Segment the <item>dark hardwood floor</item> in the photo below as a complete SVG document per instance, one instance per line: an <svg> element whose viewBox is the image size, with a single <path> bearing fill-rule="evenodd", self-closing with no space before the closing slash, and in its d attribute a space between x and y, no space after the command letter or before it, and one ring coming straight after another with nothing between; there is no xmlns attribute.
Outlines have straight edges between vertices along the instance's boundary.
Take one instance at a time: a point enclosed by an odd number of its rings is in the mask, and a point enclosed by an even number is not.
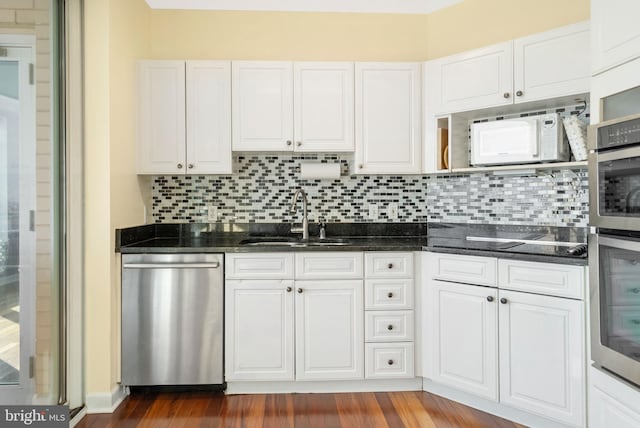
<svg viewBox="0 0 640 428"><path fill-rule="evenodd" d="M236 395L229 396L203 392L180 393L132 394L118 408L113 414L87 415L78 423L77 428L122 427L274 427L346 427L350 428L373 427L424 427L515 428L519 425L426 392L307 394Z"/></svg>

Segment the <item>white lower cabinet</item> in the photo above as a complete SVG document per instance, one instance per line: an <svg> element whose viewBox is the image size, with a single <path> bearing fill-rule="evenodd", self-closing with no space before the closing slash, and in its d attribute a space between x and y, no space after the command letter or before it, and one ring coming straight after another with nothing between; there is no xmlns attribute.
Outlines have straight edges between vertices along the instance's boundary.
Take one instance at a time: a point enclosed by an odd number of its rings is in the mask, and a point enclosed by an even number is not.
<svg viewBox="0 0 640 428"><path fill-rule="evenodd" d="M432 261L437 258L432 257L425 269L427 273L426 342L431 361L427 365L427 377L437 383L539 416L572 426L585 426L585 313L584 301L536 294L531 292L503 290L498 288L436 280L438 271ZM544 279L546 264L540 263L539 276L535 271L535 262L527 265L532 276ZM583 284L584 268L576 280ZM499 272L497 284L505 282Z"/></svg>
<svg viewBox="0 0 640 428"><path fill-rule="evenodd" d="M427 312L431 318L430 327L433 372L430 377L435 381L492 400L498 400L498 315L497 290L493 288L451 283L434 280L430 283L431 305Z"/></svg>
<svg viewBox="0 0 640 428"><path fill-rule="evenodd" d="M366 343L366 371L365 375L367 379L410 378L414 376L414 343Z"/></svg>
<svg viewBox="0 0 640 428"><path fill-rule="evenodd" d="M293 280L226 280L225 317L227 329L226 341L225 376L227 381L240 380L294 380L294 309Z"/></svg>
<svg viewBox="0 0 640 428"><path fill-rule="evenodd" d="M296 303L295 307L296 327L296 380L331 380L362 379L364 370L363 307L363 280L332 281L296 281Z"/></svg>
<svg viewBox="0 0 640 428"><path fill-rule="evenodd" d="M580 426L584 424L585 377L584 324L583 314L584 306L582 301L500 290L499 321L500 402L572 425Z"/></svg>
<svg viewBox="0 0 640 428"><path fill-rule="evenodd" d="M640 427L640 390L636 387L630 385L601 370L591 367L589 373L589 427L594 428L635 428Z"/></svg>
<svg viewBox="0 0 640 428"><path fill-rule="evenodd" d="M225 379L229 382L235 381L356 380L364 379L364 309L363 252L305 252L301 253L241 253L227 254L225 310Z"/></svg>

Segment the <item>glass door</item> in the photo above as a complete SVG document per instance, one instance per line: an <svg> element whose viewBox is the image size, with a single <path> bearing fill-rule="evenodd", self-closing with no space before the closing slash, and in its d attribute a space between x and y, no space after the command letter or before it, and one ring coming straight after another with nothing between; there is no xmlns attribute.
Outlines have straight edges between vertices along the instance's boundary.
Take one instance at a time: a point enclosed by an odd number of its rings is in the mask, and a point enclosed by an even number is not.
<svg viewBox="0 0 640 428"><path fill-rule="evenodd" d="M601 235L599 239L599 261L600 339L602 345L636 361L636 365L640 368L640 241L629 238L622 239L615 237Z"/></svg>
<svg viewBox="0 0 640 428"><path fill-rule="evenodd" d="M30 79L33 60L33 47L3 46L0 42L0 404L30 403L33 392L33 366L31 362L35 348L34 328L35 324L36 240L35 233L36 188L35 91Z"/></svg>

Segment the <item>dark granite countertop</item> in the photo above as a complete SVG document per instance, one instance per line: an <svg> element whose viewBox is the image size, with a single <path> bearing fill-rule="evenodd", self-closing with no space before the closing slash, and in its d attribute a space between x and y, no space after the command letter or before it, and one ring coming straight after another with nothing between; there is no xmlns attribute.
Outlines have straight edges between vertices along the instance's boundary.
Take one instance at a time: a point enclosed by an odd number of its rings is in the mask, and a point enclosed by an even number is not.
<svg viewBox="0 0 640 428"><path fill-rule="evenodd" d="M116 251L123 253L160 253L227 252L272 252L295 251L421 251L426 244L426 225L419 223L402 224L397 223L386 224L372 223L346 224L334 223L326 225L327 241L338 239L347 241L347 245L307 245L300 239L300 235L291 235L289 224L250 224L154 224L118 230L116 236ZM285 245L254 246L243 244L244 240L257 239L268 240L269 237L289 239L299 241L295 246ZM319 226L311 223L309 229L312 243L319 243Z"/></svg>
<svg viewBox="0 0 640 428"><path fill-rule="evenodd" d="M287 245L252 246L241 242L250 239L286 238L295 239L300 235L290 235L290 223L261 224L256 223L240 224L152 224L116 230L116 251L123 253L197 253L332 251L428 251L579 265L587 265L586 253L580 256L573 256L567 253L569 247L563 246L505 242L498 243L469 241L467 236L507 239L518 239L586 243L587 228L568 228L529 226L493 225L426 223L331 223L326 226L327 239L338 239L347 241L347 245L333 246L324 246L297 244L293 246ZM314 223L309 226L311 241L318 241L319 225Z"/></svg>

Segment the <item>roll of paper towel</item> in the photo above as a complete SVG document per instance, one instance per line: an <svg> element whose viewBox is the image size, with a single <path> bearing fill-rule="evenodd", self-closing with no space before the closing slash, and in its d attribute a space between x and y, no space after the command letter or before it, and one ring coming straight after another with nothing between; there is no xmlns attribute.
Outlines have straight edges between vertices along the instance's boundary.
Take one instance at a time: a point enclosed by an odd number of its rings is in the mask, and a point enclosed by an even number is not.
<svg viewBox="0 0 640 428"><path fill-rule="evenodd" d="M300 179L340 179L340 163L316 163L300 163Z"/></svg>

